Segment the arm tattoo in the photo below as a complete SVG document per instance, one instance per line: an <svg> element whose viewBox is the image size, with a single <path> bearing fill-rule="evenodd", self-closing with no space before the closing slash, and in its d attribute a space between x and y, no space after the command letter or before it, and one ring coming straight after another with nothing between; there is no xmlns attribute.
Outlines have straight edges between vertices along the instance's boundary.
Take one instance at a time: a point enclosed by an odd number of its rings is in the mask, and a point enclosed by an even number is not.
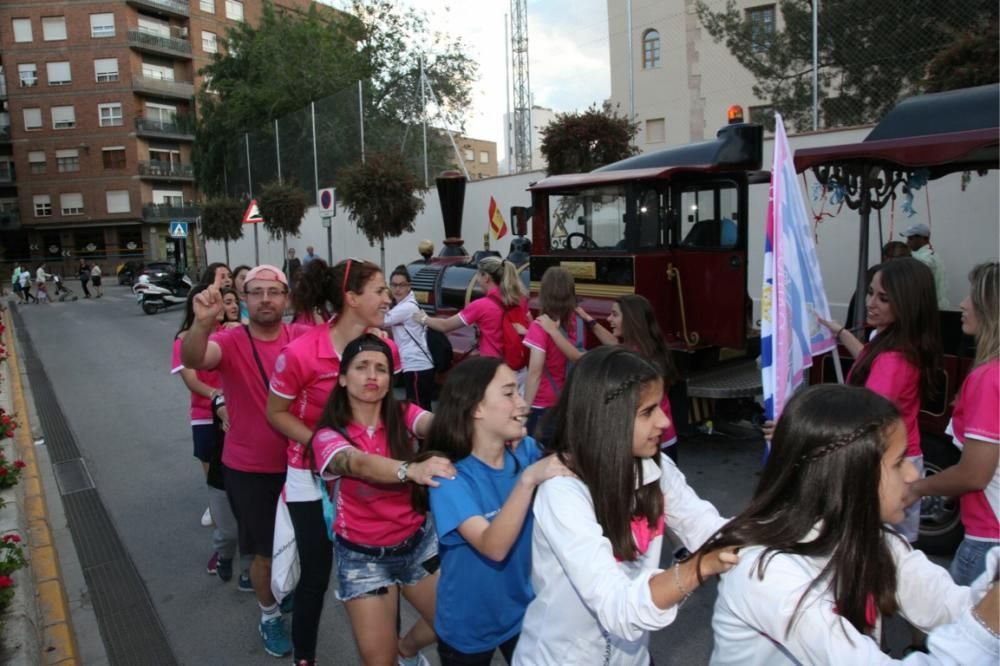
<svg viewBox="0 0 1000 666"><path fill-rule="evenodd" d="M332 474L336 476L353 476L352 464L351 463L352 459L359 451L353 448L346 448L336 454L330 464L329 469Z"/></svg>

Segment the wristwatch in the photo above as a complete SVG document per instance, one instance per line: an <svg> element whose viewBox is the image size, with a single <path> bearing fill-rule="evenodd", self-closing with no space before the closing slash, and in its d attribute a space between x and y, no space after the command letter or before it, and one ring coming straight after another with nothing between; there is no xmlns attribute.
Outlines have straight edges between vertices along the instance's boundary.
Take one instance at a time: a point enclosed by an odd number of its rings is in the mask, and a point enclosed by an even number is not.
<svg viewBox="0 0 1000 666"><path fill-rule="evenodd" d="M408 481L407 474L409 463L407 462L402 462L399 466L396 473L398 479L400 483L405 483Z"/></svg>

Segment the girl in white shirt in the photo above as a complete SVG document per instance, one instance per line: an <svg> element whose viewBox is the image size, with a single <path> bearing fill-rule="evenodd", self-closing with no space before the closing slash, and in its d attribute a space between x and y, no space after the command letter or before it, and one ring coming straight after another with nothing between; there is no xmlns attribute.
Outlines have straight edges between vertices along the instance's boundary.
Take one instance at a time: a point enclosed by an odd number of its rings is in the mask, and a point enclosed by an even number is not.
<svg viewBox="0 0 1000 666"><path fill-rule="evenodd" d="M893 662L880 648L881 618L898 613L920 630L932 631L928 643L931 654L912 653L906 663L995 664L998 660L996 632L997 589L989 595L975 616L970 611L982 593L953 583L946 570L931 563L889 525L900 521L907 502L908 487L919 475L907 456L907 432L897 409L889 400L861 387L822 385L805 390L790 401L776 427L771 454L751 504L702 549L711 557L720 548L739 548L740 564L722 577L713 617L714 646L711 663L747 666L781 664L872 664ZM996 556L990 574L996 578Z"/></svg>
<svg viewBox="0 0 1000 666"><path fill-rule="evenodd" d="M700 580L730 568L738 559L732 550L709 553L700 562L684 561L665 571L659 568L664 527L671 529L692 552L725 522L713 506L696 495L672 461L660 454L661 433L670 423L660 407L664 387L660 371L635 353L620 347L602 347L581 357L562 392L553 417L555 425L552 447L576 477L557 477L544 482L535 493L531 582L536 596L527 609L513 665L648 665L648 634L673 622L679 605L697 588Z"/></svg>

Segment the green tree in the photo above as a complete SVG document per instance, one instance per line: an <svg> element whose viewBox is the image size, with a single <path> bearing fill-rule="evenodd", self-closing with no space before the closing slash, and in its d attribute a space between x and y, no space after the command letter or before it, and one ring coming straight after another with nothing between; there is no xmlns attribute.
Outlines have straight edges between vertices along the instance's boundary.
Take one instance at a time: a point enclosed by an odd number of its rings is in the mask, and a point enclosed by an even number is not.
<svg viewBox="0 0 1000 666"><path fill-rule="evenodd" d="M884 116L902 97L922 92L927 62L954 42L954 33L974 29L996 14L996 4L983 1L943 2L936 0L826 0L818 3L818 77L821 125L827 127L872 123ZM704 0L696 1L696 12L703 26L715 41L724 43L735 59L755 77L754 95L769 102L784 118L786 123L801 131L812 128L812 0L779 0L776 6L785 27L768 33L732 0L727 0L724 10L714 12Z"/></svg>
<svg viewBox="0 0 1000 666"><path fill-rule="evenodd" d="M309 161L309 170L295 170L306 189L314 189L310 157L300 154L289 157L295 146L311 146L312 127L308 104L316 101L320 173L333 175L337 168L360 159L361 142L357 81L363 82L365 148L375 151L419 146L418 136L408 128L422 117L419 89L420 61L439 100L440 123L458 123L471 100L469 91L478 66L464 54L465 48L459 40L428 32L426 18L414 10L404 10L388 0L355 0L350 15L314 5L305 13L282 12L266 1L258 25L244 23L229 31L224 52L201 71L211 81L197 93L200 116L194 152L195 171L200 190L210 193L223 192L229 180L229 191L245 191L247 164L244 132L253 132L250 160L256 181L276 178L274 120L278 118L283 166L288 160Z"/></svg>
<svg viewBox="0 0 1000 666"><path fill-rule="evenodd" d="M638 125L618 113L607 100L599 110L594 104L583 113L559 113L550 124L541 130L541 142L540 149L547 162L547 173L551 175L587 172L639 153L632 141L638 130Z"/></svg>
<svg viewBox="0 0 1000 666"><path fill-rule="evenodd" d="M962 32L956 33L951 44L940 52L928 63L925 82L925 92L935 92L991 84L1000 81L1000 34L996 17L985 26L981 26Z"/></svg>
<svg viewBox="0 0 1000 666"><path fill-rule="evenodd" d="M223 197L210 198L203 204L201 216L201 234L205 240L224 241L227 265L229 262L229 242L240 239L243 234L242 218L245 206L237 200Z"/></svg>
<svg viewBox="0 0 1000 666"><path fill-rule="evenodd" d="M272 238L280 238L286 243L288 235L297 236L308 205L304 191L291 183L272 182L264 187L257 199L259 212L264 220L263 224Z"/></svg>
<svg viewBox="0 0 1000 666"><path fill-rule="evenodd" d="M338 174L338 198L349 213L349 217L372 245L378 240L383 253L382 262L384 267L384 238L395 237L414 230L413 221L425 206L421 195L426 189L422 180L393 154L378 154L370 155L366 160L344 168Z"/></svg>

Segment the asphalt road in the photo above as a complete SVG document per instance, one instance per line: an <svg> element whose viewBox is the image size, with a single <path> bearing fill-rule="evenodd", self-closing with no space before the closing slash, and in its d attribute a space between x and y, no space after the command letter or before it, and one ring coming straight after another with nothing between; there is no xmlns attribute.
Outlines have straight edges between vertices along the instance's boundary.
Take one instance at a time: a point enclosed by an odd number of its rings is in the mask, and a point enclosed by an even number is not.
<svg viewBox="0 0 1000 666"><path fill-rule="evenodd" d="M178 662L185 664L275 664L277 660L265 654L256 630L258 614L253 594L237 592L235 578L227 584L203 572L211 551L210 531L198 524L206 503L200 464L192 457L187 392L180 379L169 374L171 343L183 311L178 307L150 316L142 313L126 287L108 286L102 299L19 308L102 499L148 590ZM681 468L696 491L729 516L743 507L752 491L762 450L762 441L706 437L681 442ZM705 664L711 652L711 613L715 592L711 583L691 598L673 625L653 635L652 650L656 664ZM330 591L322 622L319 652L323 663L347 666L360 664L343 607ZM404 627L413 619L409 608L404 612ZM893 644L905 640L896 629ZM436 665L434 650L426 651Z"/></svg>

